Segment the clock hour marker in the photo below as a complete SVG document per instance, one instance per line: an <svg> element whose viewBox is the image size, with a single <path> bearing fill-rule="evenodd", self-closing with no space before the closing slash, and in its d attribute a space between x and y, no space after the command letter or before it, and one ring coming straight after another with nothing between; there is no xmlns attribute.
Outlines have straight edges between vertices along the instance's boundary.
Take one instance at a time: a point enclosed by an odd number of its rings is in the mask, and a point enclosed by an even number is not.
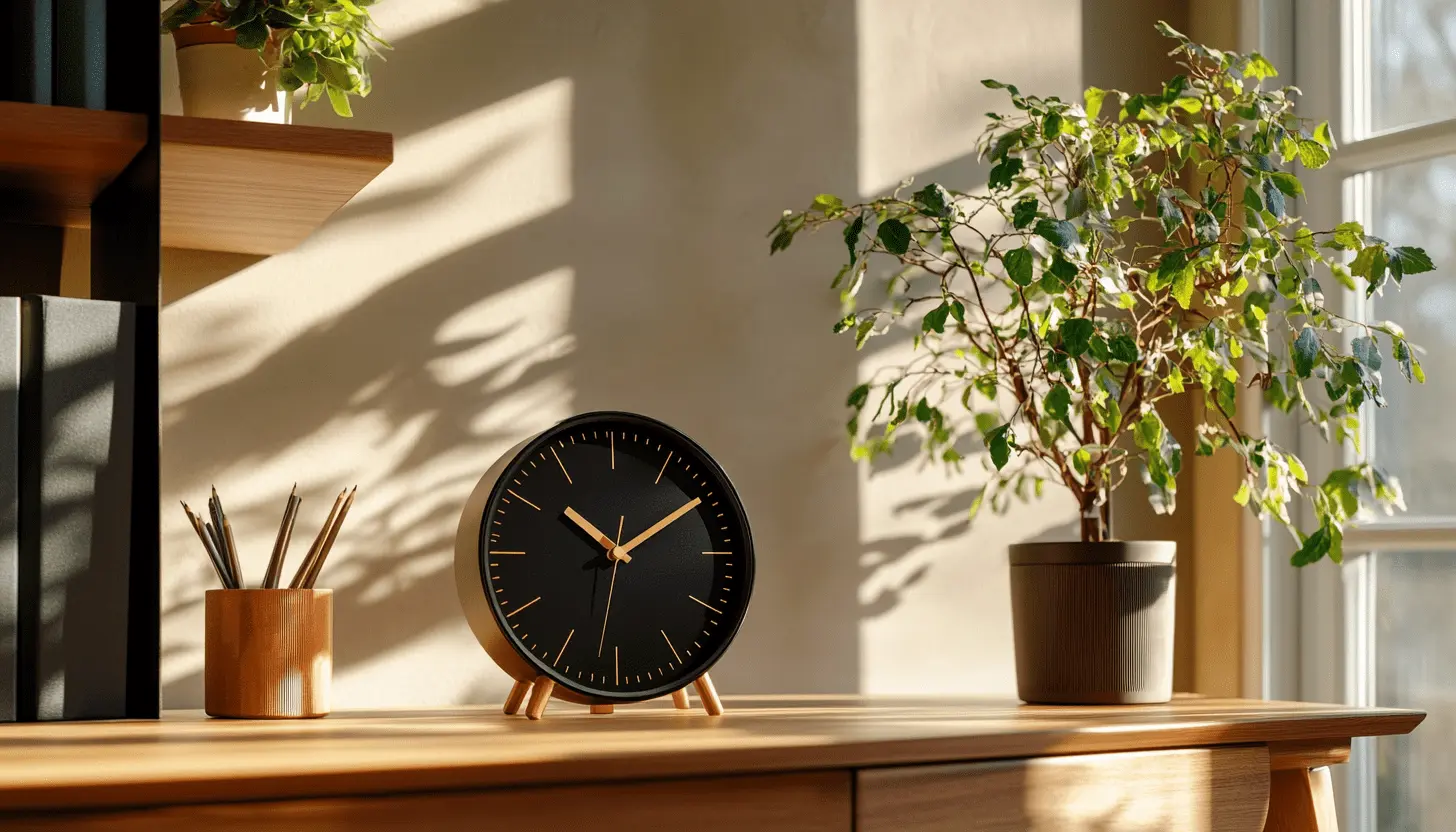
<svg viewBox="0 0 1456 832"><path fill-rule="evenodd" d="M495 555L524 555L527 553L523 551L509 551L491 550L488 554Z"/></svg>
<svg viewBox="0 0 1456 832"><path fill-rule="evenodd" d="M541 596L538 596L512 612L507 614L507 618L511 617L523 611L541 599Z"/></svg>
<svg viewBox="0 0 1456 832"><path fill-rule="evenodd" d="M565 468L555 448L552 448L551 451L567 480L568 484L574 484L569 474Z"/></svg>
<svg viewBox="0 0 1456 832"><path fill-rule="evenodd" d="M688 597L692 600L716 613L722 614L722 612L690 594Z"/></svg>
<svg viewBox="0 0 1456 832"><path fill-rule="evenodd" d="M561 657L574 634L574 627L568 634L552 664L553 668L560 661Z"/></svg>
<svg viewBox="0 0 1456 832"><path fill-rule="evenodd" d="M663 464L656 479L654 480L654 484L660 483L661 478L667 466L671 460L673 454L670 452Z"/></svg>
<svg viewBox="0 0 1456 832"><path fill-rule="evenodd" d="M619 653L619 648L614 645L614 667L615 683L620 685Z"/></svg>
<svg viewBox="0 0 1456 832"><path fill-rule="evenodd" d="M614 432L609 434L610 450L611 469L615 470L615 455Z"/></svg>
<svg viewBox="0 0 1456 832"><path fill-rule="evenodd" d="M732 555L732 552L724 551L705 551L701 554L708 555Z"/></svg>
<svg viewBox="0 0 1456 832"><path fill-rule="evenodd" d="M508 493L540 512L540 507L510 489L506 489Z"/></svg>
<svg viewBox="0 0 1456 832"><path fill-rule="evenodd" d="M660 630L670 649L678 662L681 662L681 657L677 652L670 639L665 632L665 630Z"/></svg>

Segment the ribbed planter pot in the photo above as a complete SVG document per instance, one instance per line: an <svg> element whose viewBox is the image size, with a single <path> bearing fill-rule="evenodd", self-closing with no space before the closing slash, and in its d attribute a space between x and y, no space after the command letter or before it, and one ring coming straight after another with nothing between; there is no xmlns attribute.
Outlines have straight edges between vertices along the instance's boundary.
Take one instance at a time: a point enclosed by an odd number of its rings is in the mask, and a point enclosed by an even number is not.
<svg viewBox="0 0 1456 832"><path fill-rule="evenodd" d="M182 26L173 33L177 54L178 76L184 115L197 117L287 124L291 122L291 96L277 85L277 71L268 69L256 51L237 47L233 32L211 24Z"/></svg>
<svg viewBox="0 0 1456 832"><path fill-rule="evenodd" d="M1024 543L1010 546L1012 610L1019 698L1030 704L1134 704L1167 702L1172 696L1176 543L1169 541L1110 541L1094 543L1072 542Z"/></svg>

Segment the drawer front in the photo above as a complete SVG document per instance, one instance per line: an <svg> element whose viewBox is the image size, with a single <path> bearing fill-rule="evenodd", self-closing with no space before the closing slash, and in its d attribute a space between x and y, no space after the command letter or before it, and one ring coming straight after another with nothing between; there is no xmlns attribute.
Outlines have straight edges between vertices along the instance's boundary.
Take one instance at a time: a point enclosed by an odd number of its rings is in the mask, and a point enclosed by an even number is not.
<svg viewBox="0 0 1456 832"><path fill-rule="evenodd" d="M0 829L33 832L219 832L369 832L379 830L421 832L471 830L495 831L560 830L567 832L637 832L654 828L693 832L850 832L852 819L851 772L833 772L516 789L475 792L170 807L102 813L12 816L0 814Z"/></svg>
<svg viewBox="0 0 1456 832"><path fill-rule="evenodd" d="M857 772L856 812L858 832L903 832L1105 832L1258 832L1262 830L1269 799L1269 758L1265 746L1248 746L1056 757L969 764L868 769Z"/></svg>

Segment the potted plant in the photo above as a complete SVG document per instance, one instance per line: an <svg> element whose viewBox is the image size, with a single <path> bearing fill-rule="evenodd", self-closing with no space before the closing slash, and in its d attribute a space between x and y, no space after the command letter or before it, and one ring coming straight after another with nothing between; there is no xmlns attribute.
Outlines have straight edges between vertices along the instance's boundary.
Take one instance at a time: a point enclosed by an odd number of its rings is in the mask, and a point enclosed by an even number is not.
<svg viewBox="0 0 1456 832"><path fill-rule="evenodd" d="M171 32L176 42L184 114L204 117L289 122L292 93L302 89L302 107L326 95L337 115L352 117L349 95L367 96L372 85L367 61L388 45L374 30L368 7L376 0L178 0L162 13L162 32Z"/></svg>
<svg viewBox="0 0 1456 832"><path fill-rule="evenodd" d="M1295 169L1323 167L1335 148L1328 125L1296 116L1293 88L1265 89L1275 70L1265 58L1202 47L1161 23L1182 71L1151 94L1087 89L1082 103L1025 94L1010 84L983 82L1010 95L1011 115L993 115L978 148L990 169L985 189L956 191L935 183L853 205L824 193L805 211L786 212L770 232L772 253L785 249L805 230L842 225L848 260L833 280L847 308L833 330L851 334L857 347L898 326L914 329L911 358L855 387L848 396L852 455L859 460L885 453L907 427L918 433L923 454L958 471L975 446L984 445L988 478L970 513L1041 495L1047 482L1070 492L1080 509L1080 541L1013 545L1010 556L1018 687L1024 701L1046 703L1159 702L1171 698L1174 543L1113 539L1110 498L1131 476L1142 481L1155 511L1172 513L1184 451L1159 414L1171 396L1202 395L1208 416L1197 428L1195 454L1237 453L1245 471L1233 500L1285 526L1297 541L1294 565L1341 559L1343 526L1363 510L1404 508L1397 481L1368 462L1335 469L1315 483L1297 455L1240 425L1237 391L1256 385L1269 405L1313 423L1328 440L1357 446L1364 405L1381 405L1382 367L1423 381L1417 351L1396 323L1351 320L1325 304L1325 290L1337 283L1373 296L1433 267L1424 250L1388 244L1353 222L1316 232L1291 213L1303 190ZM856 302L885 259L892 263L884 302L867 307Z"/></svg>

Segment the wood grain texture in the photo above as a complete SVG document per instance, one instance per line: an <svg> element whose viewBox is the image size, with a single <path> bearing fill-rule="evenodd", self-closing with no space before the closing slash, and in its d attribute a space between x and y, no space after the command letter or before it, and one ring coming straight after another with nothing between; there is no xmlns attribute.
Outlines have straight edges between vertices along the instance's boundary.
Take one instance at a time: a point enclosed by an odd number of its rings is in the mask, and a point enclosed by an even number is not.
<svg viewBox="0 0 1456 832"><path fill-rule="evenodd" d="M513 785L702 776L1001 759L1396 734L1410 732L1425 715L1414 711L1324 705L1179 697L1169 704L1117 707L1036 707L961 698L729 697L729 715L715 719L697 711L677 711L667 699L618 708L611 718L591 717L584 708L563 708L541 723L503 716L493 707L342 714L311 721L209 721L197 712L169 712L158 722L0 725L0 810L256 800L473 789Z"/></svg>
<svg viewBox="0 0 1456 832"><path fill-rule="evenodd" d="M1325 767L1318 768L1274 771L1271 776L1269 814L1264 828L1265 832L1339 832L1334 796L1329 769Z"/></svg>
<svg viewBox="0 0 1456 832"><path fill-rule="evenodd" d="M156 810L0 819L4 827L46 832L254 832L265 829L292 832L371 832L375 830L422 832L454 832L458 830L592 830L596 832L640 832L651 829L690 829L696 832L846 832L852 827L851 776L848 771L756 777L725 778L464 793L178 807Z"/></svg>
<svg viewBox="0 0 1456 832"><path fill-rule="evenodd" d="M908 828L923 832L1120 832L1258 832L1263 827L1269 792L1268 754L1262 745L1073 756L957 765L913 766L859 771L856 788L856 829L860 832L897 832Z"/></svg>
<svg viewBox="0 0 1456 832"><path fill-rule="evenodd" d="M320 717L329 713L332 666L332 590L282 589L217 590L205 593L205 710L210 716L257 719Z"/></svg>
<svg viewBox="0 0 1456 832"><path fill-rule="evenodd" d="M1271 770L1297 769L1306 769L1347 763L1350 756L1350 745L1348 741L1314 740L1312 741L1291 741L1271 743L1269 747Z"/></svg>
<svg viewBox="0 0 1456 832"><path fill-rule="evenodd" d="M147 121L145 115L0 101L0 221L46 225L88 227L90 206L101 190L115 178L147 143Z"/></svg>
<svg viewBox="0 0 1456 832"><path fill-rule="evenodd" d="M286 251L296 246L393 162L393 138L388 133L171 116L162 116L162 245L169 247L267 255Z"/></svg>

